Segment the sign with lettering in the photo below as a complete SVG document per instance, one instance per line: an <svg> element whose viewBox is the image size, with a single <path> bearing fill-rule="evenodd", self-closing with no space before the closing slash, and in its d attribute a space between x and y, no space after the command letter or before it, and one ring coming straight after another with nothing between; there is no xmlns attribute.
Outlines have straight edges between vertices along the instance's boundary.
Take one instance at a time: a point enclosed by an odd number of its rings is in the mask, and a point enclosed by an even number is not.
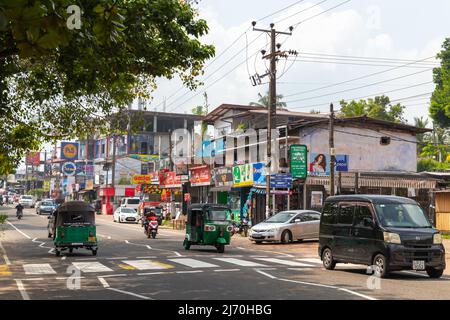
<svg viewBox="0 0 450 320"><path fill-rule="evenodd" d="M78 158L78 143L74 142L61 142L61 159L70 160L77 160Z"/></svg>
<svg viewBox="0 0 450 320"><path fill-rule="evenodd" d="M244 165L239 165L233 166L233 183L235 187L253 186L253 168L252 164L242 164Z"/></svg>
<svg viewBox="0 0 450 320"><path fill-rule="evenodd" d="M290 145L290 171L293 178L306 178L308 170L307 161L307 147L304 145Z"/></svg>

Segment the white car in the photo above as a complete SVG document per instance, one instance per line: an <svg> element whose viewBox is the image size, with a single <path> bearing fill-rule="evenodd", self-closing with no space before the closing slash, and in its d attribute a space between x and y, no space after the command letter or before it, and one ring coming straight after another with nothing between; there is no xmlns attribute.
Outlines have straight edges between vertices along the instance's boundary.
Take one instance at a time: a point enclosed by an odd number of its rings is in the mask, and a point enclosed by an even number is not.
<svg viewBox="0 0 450 320"><path fill-rule="evenodd" d="M136 210L138 210L139 206L141 202L139 197L125 197L127 198L123 198L120 204L120 207L125 207L132 208Z"/></svg>
<svg viewBox="0 0 450 320"><path fill-rule="evenodd" d="M320 213L312 210L293 210L289 211L283 211L276 214L267 220L252 227L249 234L250 240L256 243L261 243L264 241L279 241L283 243L291 242L296 240L300 241L306 239L314 239L319 238Z"/></svg>
<svg viewBox="0 0 450 320"><path fill-rule="evenodd" d="M124 207L118 207L115 211L113 215L113 221L116 222L122 223L123 222L127 222L138 223L138 215L136 210L132 208Z"/></svg>
<svg viewBox="0 0 450 320"><path fill-rule="evenodd" d="M36 203L34 197L30 195L21 195L19 199L19 204L20 204L24 207L34 208Z"/></svg>

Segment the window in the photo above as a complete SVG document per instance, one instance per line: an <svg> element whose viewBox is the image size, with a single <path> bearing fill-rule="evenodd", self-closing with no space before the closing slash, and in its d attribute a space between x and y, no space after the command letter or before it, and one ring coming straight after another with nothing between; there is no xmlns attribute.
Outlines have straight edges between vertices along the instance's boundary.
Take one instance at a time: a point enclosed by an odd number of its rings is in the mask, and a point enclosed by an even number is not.
<svg viewBox="0 0 450 320"><path fill-rule="evenodd" d="M335 222L335 216L337 215L338 209L337 204L329 202L325 204L322 214L322 223L325 224L334 224Z"/></svg>
<svg viewBox="0 0 450 320"><path fill-rule="evenodd" d="M315 221L320 220L320 214L312 212L309 212L303 215L306 217L306 221Z"/></svg>
<svg viewBox="0 0 450 320"><path fill-rule="evenodd" d="M372 221L372 216L371 211L368 205L360 205L359 207L358 205L355 211L355 218L354 223L355 227L365 227L364 223L364 219L367 218L371 219Z"/></svg>
<svg viewBox="0 0 450 320"><path fill-rule="evenodd" d="M431 226L422 209L418 205L414 204L376 204L376 212L381 223L385 227L423 228L427 228L431 227Z"/></svg>
<svg viewBox="0 0 450 320"><path fill-rule="evenodd" d="M127 204L138 204L140 203L140 199L128 199L127 202Z"/></svg>
<svg viewBox="0 0 450 320"><path fill-rule="evenodd" d="M351 225L353 222L353 218L355 207L355 205L353 204L341 204L340 206L338 222L340 224L346 224Z"/></svg>

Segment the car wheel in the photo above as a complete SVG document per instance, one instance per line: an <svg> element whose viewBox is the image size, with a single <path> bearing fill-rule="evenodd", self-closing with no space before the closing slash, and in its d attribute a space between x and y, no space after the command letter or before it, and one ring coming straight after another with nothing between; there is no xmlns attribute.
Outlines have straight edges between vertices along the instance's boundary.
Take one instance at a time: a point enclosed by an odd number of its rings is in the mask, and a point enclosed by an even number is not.
<svg viewBox="0 0 450 320"><path fill-rule="evenodd" d="M444 271L443 269L438 269L431 267L427 267L426 270L427 273L430 278L440 278L442 275Z"/></svg>
<svg viewBox="0 0 450 320"><path fill-rule="evenodd" d="M287 243L292 242L292 235L290 231L288 230L284 230L282 234L281 235L281 242L283 243Z"/></svg>
<svg viewBox="0 0 450 320"><path fill-rule="evenodd" d="M333 270L334 269L336 265L336 261L333 259L332 250L329 248L325 248L322 253L322 261L325 268L325 269L329 270Z"/></svg>
<svg viewBox="0 0 450 320"><path fill-rule="evenodd" d="M215 247L217 248L217 252L220 253L224 253L225 249L225 245L223 244L219 244Z"/></svg>
<svg viewBox="0 0 450 320"><path fill-rule="evenodd" d="M374 269L375 274L381 278L386 278L388 274L387 262L385 256L382 254L378 254L374 257L373 262L373 266L375 266L375 271Z"/></svg>

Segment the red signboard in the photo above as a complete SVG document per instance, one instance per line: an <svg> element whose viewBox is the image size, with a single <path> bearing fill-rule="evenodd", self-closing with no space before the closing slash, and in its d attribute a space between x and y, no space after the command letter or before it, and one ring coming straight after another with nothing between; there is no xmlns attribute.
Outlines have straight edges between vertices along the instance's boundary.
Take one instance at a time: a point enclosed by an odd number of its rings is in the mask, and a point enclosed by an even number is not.
<svg viewBox="0 0 450 320"><path fill-rule="evenodd" d="M125 188L125 197L134 197L135 195L135 189L133 188Z"/></svg>
<svg viewBox="0 0 450 320"><path fill-rule="evenodd" d="M211 184L211 172L208 166L200 166L202 167L191 168L190 171L190 180L191 186L206 186Z"/></svg>
<svg viewBox="0 0 450 320"><path fill-rule="evenodd" d="M40 152L29 152L26 156L26 165L39 166L40 164Z"/></svg>
<svg viewBox="0 0 450 320"><path fill-rule="evenodd" d="M162 173L159 176L160 182L160 187L163 188L178 188L182 187L181 176L177 176L175 171L172 172L168 172Z"/></svg>

